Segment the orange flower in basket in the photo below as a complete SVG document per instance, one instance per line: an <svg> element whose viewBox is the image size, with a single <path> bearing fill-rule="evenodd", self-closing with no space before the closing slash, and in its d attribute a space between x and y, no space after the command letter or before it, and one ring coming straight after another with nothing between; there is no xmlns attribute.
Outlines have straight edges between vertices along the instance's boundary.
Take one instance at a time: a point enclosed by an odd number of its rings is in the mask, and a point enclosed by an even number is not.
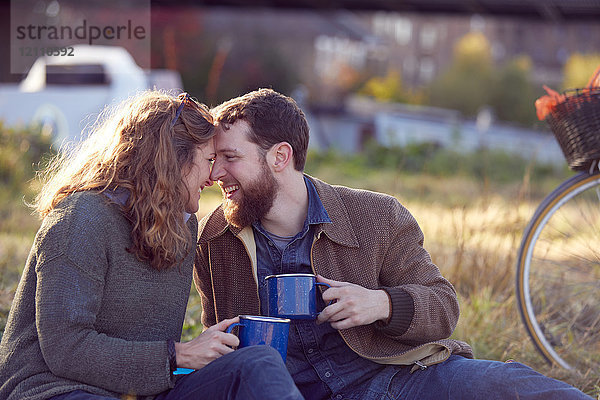
<svg viewBox="0 0 600 400"><path fill-rule="evenodd" d="M545 119L548 114L553 110L556 105L566 100L566 96L561 94L557 92L544 85L543 87L549 95L544 95L539 98L535 101L535 105L538 119L541 121Z"/></svg>

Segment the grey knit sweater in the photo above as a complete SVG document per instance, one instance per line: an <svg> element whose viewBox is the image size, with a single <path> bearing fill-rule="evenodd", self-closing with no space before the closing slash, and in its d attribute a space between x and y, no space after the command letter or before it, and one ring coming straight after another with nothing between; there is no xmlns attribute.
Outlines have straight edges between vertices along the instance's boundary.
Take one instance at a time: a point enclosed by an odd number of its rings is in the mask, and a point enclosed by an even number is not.
<svg viewBox="0 0 600 400"><path fill-rule="evenodd" d="M191 286L193 255L192 250L181 264L164 271L156 271L126 250L131 244L131 226L118 206L99 193L82 192L67 196L44 220L34 242L12 305L0 346L0 399L46 399L59 394L79 389L106 396L121 397L124 393L151 397L174 386L168 362L167 339L179 340ZM193 214L187 222L195 244L197 221Z"/></svg>

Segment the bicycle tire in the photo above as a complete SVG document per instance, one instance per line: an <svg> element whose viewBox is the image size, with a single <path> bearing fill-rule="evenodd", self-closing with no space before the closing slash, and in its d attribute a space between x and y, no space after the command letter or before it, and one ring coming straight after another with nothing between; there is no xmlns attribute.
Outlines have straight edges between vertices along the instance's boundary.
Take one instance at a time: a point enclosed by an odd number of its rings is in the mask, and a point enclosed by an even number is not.
<svg viewBox="0 0 600 400"><path fill-rule="evenodd" d="M550 363L557 364L568 370L587 371L600 371L600 174L597 170L594 174L580 173L565 181L542 201L525 231L518 254L516 283L518 308L528 333L538 351Z"/></svg>

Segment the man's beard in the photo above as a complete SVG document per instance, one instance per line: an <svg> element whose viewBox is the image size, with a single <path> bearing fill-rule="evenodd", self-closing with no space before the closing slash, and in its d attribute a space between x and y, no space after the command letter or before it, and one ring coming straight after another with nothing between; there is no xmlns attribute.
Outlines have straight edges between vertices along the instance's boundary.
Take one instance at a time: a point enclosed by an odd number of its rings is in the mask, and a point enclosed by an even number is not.
<svg viewBox="0 0 600 400"><path fill-rule="evenodd" d="M265 161L261 168L261 175L245 187L239 189L242 195L240 202L229 199L225 199L223 205L224 215L228 223L236 227L241 228L248 226L254 222L261 219L272 207L278 188L278 184Z"/></svg>

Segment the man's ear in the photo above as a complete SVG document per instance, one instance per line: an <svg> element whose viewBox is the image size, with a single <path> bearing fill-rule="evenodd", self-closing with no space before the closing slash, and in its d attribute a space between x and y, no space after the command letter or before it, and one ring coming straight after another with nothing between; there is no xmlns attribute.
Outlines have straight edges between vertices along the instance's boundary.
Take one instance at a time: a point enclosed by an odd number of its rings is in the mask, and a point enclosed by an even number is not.
<svg viewBox="0 0 600 400"><path fill-rule="evenodd" d="M283 170L292 162L293 154L293 150L290 144L286 142L280 142L272 147L270 151L272 158L272 167L275 172L279 172Z"/></svg>

